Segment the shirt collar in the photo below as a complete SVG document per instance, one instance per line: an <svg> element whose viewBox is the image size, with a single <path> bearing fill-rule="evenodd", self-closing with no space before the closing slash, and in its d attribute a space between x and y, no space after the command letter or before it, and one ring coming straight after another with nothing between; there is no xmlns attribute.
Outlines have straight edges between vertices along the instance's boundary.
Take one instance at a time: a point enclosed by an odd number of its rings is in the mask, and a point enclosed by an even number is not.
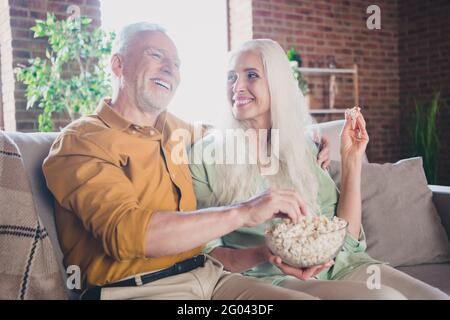
<svg viewBox="0 0 450 320"><path fill-rule="evenodd" d="M133 124L111 108L110 103L111 99L103 99L99 104L95 112L102 121L109 127L114 129L123 130L128 129Z"/></svg>
<svg viewBox="0 0 450 320"><path fill-rule="evenodd" d="M164 111L157 117L155 124L155 129L158 130L159 133L163 134L164 132L164 128L166 123L167 113L168 112Z"/></svg>
<svg viewBox="0 0 450 320"><path fill-rule="evenodd" d="M106 98L99 102L95 113L98 115L98 116L108 127L119 130L125 130L131 127L141 128L141 126L134 124L128 120L123 117L112 108L110 104L112 99ZM157 117L156 122L154 127L158 132L162 134L164 129L165 124L167 115L167 112L164 111ZM145 128L150 128L149 126Z"/></svg>

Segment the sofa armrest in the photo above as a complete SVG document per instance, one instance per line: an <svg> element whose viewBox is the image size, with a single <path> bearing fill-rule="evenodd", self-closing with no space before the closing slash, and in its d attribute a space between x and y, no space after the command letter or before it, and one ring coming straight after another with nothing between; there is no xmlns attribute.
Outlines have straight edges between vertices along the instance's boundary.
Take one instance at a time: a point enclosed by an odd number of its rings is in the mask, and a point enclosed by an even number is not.
<svg viewBox="0 0 450 320"><path fill-rule="evenodd" d="M443 225L447 233L448 237L450 241L450 186L429 185L429 187L433 193L433 201L440 216Z"/></svg>

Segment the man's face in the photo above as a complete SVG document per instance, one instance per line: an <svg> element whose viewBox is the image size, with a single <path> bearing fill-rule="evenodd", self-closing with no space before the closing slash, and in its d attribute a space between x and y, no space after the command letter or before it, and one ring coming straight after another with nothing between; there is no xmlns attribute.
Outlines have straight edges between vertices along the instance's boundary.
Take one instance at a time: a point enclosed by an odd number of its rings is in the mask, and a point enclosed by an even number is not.
<svg viewBox="0 0 450 320"><path fill-rule="evenodd" d="M125 84L130 93L134 95L139 108L144 111L159 112L164 111L172 98L177 88L180 81L179 67L180 63L175 45L164 33L157 31L144 31L135 36L124 58L124 64L123 73Z"/></svg>

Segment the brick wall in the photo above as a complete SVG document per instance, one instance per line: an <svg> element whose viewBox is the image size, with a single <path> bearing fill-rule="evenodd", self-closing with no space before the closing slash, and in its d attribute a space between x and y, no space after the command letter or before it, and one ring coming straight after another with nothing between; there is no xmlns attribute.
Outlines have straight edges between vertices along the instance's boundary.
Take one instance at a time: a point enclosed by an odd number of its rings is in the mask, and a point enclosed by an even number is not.
<svg viewBox="0 0 450 320"><path fill-rule="evenodd" d="M39 56L44 57L47 40L43 39L33 39L33 32L29 30L35 23L35 19L45 19L47 12L54 12L58 18L66 18L69 14L66 12L68 7L73 4L80 6L80 14L89 16L94 19L93 25L100 26L100 4L99 0L11 0L0 0L0 51L2 78L2 96L4 121L6 130L31 131L37 131L37 119L38 111L32 112L26 109L26 100L24 96L24 87L19 83L15 81L13 70L19 64L27 64L27 59ZM64 117L60 117L60 121L56 125L64 125L66 122Z"/></svg>
<svg viewBox="0 0 450 320"><path fill-rule="evenodd" d="M438 183L450 186L450 145L447 140L450 136L450 24L448 18L450 14L450 2L446 0L422 1L416 0L400 1L399 12L399 52L401 58L399 62L400 68L400 104L402 112L402 130L403 144L402 152L403 156L411 155L411 139L407 133L410 129L409 121L414 112L414 98L421 102L430 102L434 91L440 91L444 102L438 121L438 128L442 146L440 164L440 173Z"/></svg>

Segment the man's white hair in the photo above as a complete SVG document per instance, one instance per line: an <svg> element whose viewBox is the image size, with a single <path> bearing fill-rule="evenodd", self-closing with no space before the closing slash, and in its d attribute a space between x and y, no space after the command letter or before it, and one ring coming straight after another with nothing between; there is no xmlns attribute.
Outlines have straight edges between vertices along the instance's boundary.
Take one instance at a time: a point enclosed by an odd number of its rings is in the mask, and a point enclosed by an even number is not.
<svg viewBox="0 0 450 320"><path fill-rule="evenodd" d="M113 43L112 48L111 55L119 54L126 58L128 51L131 46L135 36L142 32L149 31L154 31L161 32L166 34L166 30L161 26L157 24L146 22L139 22L137 23L129 24L121 28ZM117 96L120 86L120 79L111 72L112 81L113 97Z"/></svg>
<svg viewBox="0 0 450 320"><path fill-rule="evenodd" d="M158 31L166 34L166 30L161 26L157 24L146 22L139 22L124 26L119 32L112 46L112 54L118 53L123 55L127 55L126 54L131 44L134 37L139 33L146 31Z"/></svg>
<svg viewBox="0 0 450 320"><path fill-rule="evenodd" d="M277 42L269 39L255 39L244 43L238 50L231 53L230 61L240 53L248 51L256 52L261 58L268 84L270 95L271 129L279 129L279 160L279 170L275 175L265 176L270 186L278 188L287 188L296 190L305 201L309 210L317 214L319 209L317 202L318 182L314 172L315 158L314 154L317 150L311 139L311 134L309 130L312 120L307 108L303 94L299 89L285 52ZM227 205L246 200L255 195L259 186L255 185L260 173L257 165L248 164L224 165L216 165L218 177L212 184L213 198L206 201L211 205ZM241 122L230 115L231 127L246 129ZM275 140L269 143L277 143Z"/></svg>

